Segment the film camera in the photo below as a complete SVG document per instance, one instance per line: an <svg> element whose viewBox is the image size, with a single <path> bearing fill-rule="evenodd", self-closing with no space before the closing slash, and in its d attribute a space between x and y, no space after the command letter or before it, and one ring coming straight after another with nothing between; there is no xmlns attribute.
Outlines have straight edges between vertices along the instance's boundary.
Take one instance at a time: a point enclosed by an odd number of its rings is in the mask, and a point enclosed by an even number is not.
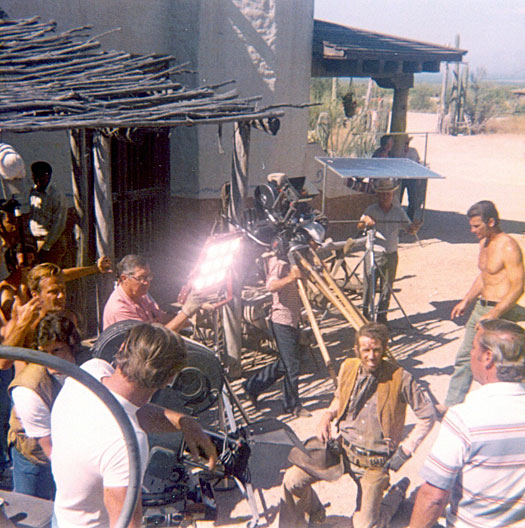
<svg viewBox="0 0 525 528"><path fill-rule="evenodd" d="M206 430L216 448L219 458L217 470L212 473L206 470L206 466L192 461L186 451L182 433L175 433L167 435L153 435L149 439L152 450L144 478L142 496L144 516L143 521L146 526L179 526L183 521L212 520L216 519L216 505L214 495L214 483L225 477L236 479L243 485L251 481L248 465L250 450L245 431L241 428L236 432L227 434ZM196 341L183 337L188 353L187 366L178 373L170 387L157 391L151 402L194 415L200 414L215 403L221 392L224 379L222 366L212 351ZM111 363L130 329L141 322L133 319L116 323L103 331L93 346L93 355Z"/></svg>
<svg viewBox="0 0 525 528"><path fill-rule="evenodd" d="M280 255L286 255L290 249L308 244L311 239L320 245L323 241L325 236L327 220L322 214L311 208L311 201L317 196L318 191L307 184L304 177L289 178L283 173L275 173L268 175L268 183L257 186L254 193L255 207L244 212L244 227L255 241Z"/></svg>

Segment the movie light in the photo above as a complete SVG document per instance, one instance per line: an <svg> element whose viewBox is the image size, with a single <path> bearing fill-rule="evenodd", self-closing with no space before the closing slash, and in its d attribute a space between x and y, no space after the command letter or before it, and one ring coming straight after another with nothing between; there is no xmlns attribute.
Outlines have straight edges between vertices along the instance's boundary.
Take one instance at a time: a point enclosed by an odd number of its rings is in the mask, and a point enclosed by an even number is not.
<svg viewBox="0 0 525 528"><path fill-rule="evenodd" d="M191 276L190 281L191 289L200 293L206 296L215 295L222 297L221 302L228 302L223 298L231 296L231 268L235 261L236 256L240 248L242 234L235 232L224 235L217 235L209 238L206 242L202 250L197 264Z"/></svg>

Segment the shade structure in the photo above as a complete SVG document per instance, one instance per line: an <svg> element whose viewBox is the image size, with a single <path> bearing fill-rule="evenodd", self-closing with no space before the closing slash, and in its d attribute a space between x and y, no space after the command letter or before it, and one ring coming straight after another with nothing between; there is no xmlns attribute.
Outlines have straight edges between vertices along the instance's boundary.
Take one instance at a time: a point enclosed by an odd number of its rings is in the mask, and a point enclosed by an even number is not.
<svg viewBox="0 0 525 528"><path fill-rule="evenodd" d="M315 159L325 167L329 169L343 179L356 178L363 178L386 179L390 178L407 179L444 179L445 177L429 169L423 165L406 158L349 158L327 157L316 157Z"/></svg>

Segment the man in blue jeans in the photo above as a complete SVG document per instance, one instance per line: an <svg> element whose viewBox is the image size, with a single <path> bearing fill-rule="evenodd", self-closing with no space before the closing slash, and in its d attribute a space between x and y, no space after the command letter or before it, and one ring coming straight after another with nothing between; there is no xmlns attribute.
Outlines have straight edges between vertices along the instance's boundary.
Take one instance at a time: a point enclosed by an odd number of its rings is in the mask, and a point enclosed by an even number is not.
<svg viewBox="0 0 525 528"><path fill-rule="evenodd" d="M519 320L520 310L516 303L524 291L525 278L522 252L517 242L501 230L498 211L492 202L484 200L472 205L467 213L469 219L471 231L480 239L478 265L480 272L464 298L452 309L451 318L453 319L464 314L468 306L475 300L475 305L467 323L464 341L455 359L454 372L450 380L448 391L445 401L445 408L439 408L440 412L444 412L448 407L462 402L469 390L473 379L470 364L470 353L479 322L486 319L496 319L500 318L515 321Z"/></svg>
<svg viewBox="0 0 525 528"><path fill-rule="evenodd" d="M271 323L273 332L280 355L280 359L262 369L246 381L243 386L254 405L259 394L268 388L284 376L283 399L284 412L292 414L297 417L306 417L311 416L310 412L302 406L298 392L300 368L300 353L298 324L300 319L301 303L296 283L297 280L302 278L300 269L296 266L291 267L283 254L269 257L266 285L267 289L273 294L271 312Z"/></svg>

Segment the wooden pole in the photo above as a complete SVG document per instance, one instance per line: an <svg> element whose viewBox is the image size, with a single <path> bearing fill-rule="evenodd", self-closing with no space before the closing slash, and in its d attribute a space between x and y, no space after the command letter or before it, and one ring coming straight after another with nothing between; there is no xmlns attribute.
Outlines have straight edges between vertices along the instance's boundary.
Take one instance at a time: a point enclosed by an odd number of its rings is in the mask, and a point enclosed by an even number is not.
<svg viewBox="0 0 525 528"><path fill-rule="evenodd" d="M314 314L309 300L306 291L303 281L299 278L297 282L299 294L315 337L328 372L336 388L337 388L337 376L333 364Z"/></svg>
<svg viewBox="0 0 525 528"><path fill-rule="evenodd" d="M448 110L447 91L448 87L449 65L448 63L445 63L445 69L443 74L441 91L440 102L440 112L438 126L438 131L441 133L445 133L444 121Z"/></svg>
<svg viewBox="0 0 525 528"><path fill-rule="evenodd" d="M351 315L353 321L353 325L356 330L365 324L366 324L367 320L364 316L345 295L332 276L324 263L320 258L315 251L311 250L311 251L315 264L321 268L324 277L326 281L330 286L336 296Z"/></svg>
<svg viewBox="0 0 525 528"><path fill-rule="evenodd" d="M70 144L72 163L72 185L73 189L74 205L77 217L77 247L76 266L85 266L90 264L89 245L90 208L89 193L89 154L86 147L86 130L73 129L69 131Z"/></svg>
<svg viewBox="0 0 525 528"><path fill-rule="evenodd" d="M366 320L363 315L358 312L353 305L348 305L349 301L345 299L346 303L342 302L341 298L336 293L302 255L298 254L297 259L302 269L306 271L309 279L334 306L356 330L366 323Z"/></svg>
<svg viewBox="0 0 525 528"><path fill-rule="evenodd" d="M244 201L247 195L248 189L248 165L250 134L250 124L238 121L234 123L233 148L232 170L231 181L231 192L229 204L229 211L230 217L238 222L242 221L242 213L244 206Z"/></svg>
<svg viewBox="0 0 525 528"><path fill-rule="evenodd" d="M114 226L111 169L111 139L105 135L99 131L95 134L93 145L94 167L94 200L95 222L97 256L107 256L113 260L115 255L114 250Z"/></svg>
<svg viewBox="0 0 525 528"><path fill-rule="evenodd" d="M115 266L114 237L114 226L111 171L111 139L98 130L94 137L93 146L94 174L94 185L93 194L95 218L95 236L97 257L106 256L110 258ZM112 276L100 277L97 283L96 293L97 303L97 322L99 330L102 330L102 321L103 309L112 290L113 282Z"/></svg>

